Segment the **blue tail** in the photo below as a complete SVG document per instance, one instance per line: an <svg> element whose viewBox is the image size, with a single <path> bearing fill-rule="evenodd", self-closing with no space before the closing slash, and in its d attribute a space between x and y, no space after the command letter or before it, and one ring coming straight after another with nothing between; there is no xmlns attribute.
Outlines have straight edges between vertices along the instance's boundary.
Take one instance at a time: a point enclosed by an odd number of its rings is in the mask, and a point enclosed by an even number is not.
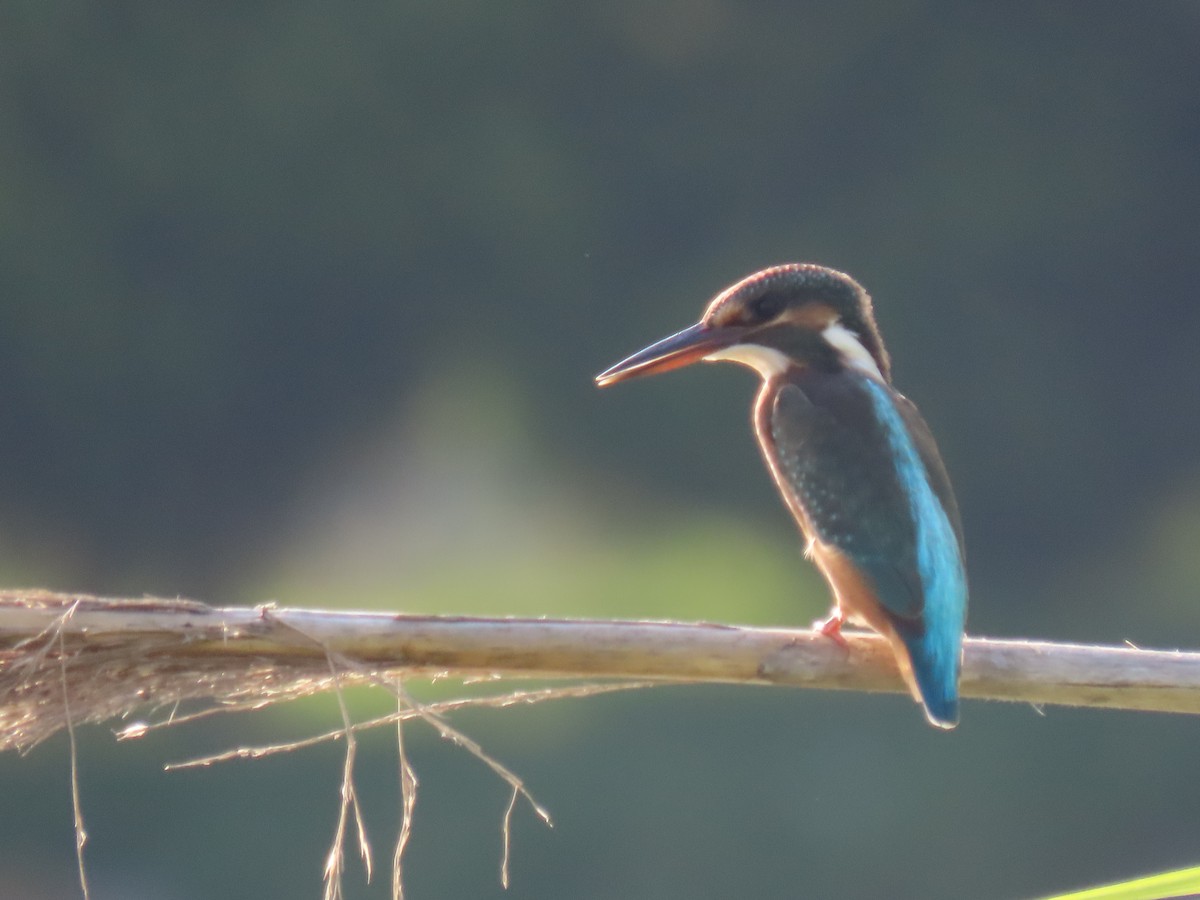
<svg viewBox="0 0 1200 900"><path fill-rule="evenodd" d="M908 650L913 673L927 717L931 724L944 729L954 728L959 720L958 686L961 655L961 639L938 640L936 634L927 633L918 637L902 638Z"/></svg>

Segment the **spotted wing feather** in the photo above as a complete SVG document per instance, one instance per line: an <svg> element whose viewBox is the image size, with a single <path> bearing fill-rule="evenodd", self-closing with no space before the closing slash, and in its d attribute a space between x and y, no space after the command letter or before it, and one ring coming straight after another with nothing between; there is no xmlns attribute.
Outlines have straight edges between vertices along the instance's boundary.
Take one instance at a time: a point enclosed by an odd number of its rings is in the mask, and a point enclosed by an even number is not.
<svg viewBox="0 0 1200 900"><path fill-rule="evenodd" d="M800 516L802 526L810 538L835 547L869 578L885 611L901 622L917 625L925 606L917 555L917 537L909 499L897 477L888 442L869 399L855 379L823 377L813 373L799 384L786 384L777 394L769 420L780 487Z"/></svg>

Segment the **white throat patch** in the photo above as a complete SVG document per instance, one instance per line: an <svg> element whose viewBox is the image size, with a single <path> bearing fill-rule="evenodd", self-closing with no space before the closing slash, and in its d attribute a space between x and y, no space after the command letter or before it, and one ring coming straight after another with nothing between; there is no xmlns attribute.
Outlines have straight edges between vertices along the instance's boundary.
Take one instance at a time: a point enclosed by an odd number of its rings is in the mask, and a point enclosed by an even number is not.
<svg viewBox="0 0 1200 900"><path fill-rule="evenodd" d="M704 361L732 361L756 370L764 380L783 374L788 368L790 364L788 357L778 350L753 344L735 344L716 351L704 357Z"/></svg>
<svg viewBox="0 0 1200 900"><path fill-rule="evenodd" d="M843 364L881 382L885 381L873 357L862 344L855 333L847 328L839 321L835 321L822 331L822 336L841 356Z"/></svg>

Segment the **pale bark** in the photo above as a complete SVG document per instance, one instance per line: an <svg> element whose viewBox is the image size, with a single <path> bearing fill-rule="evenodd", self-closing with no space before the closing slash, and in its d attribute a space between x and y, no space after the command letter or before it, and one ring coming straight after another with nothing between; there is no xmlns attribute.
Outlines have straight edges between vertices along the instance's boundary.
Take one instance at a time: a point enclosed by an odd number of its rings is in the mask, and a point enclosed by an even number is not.
<svg viewBox="0 0 1200 900"><path fill-rule="evenodd" d="M149 599L123 600L35 591L0 591L0 749L27 748L65 726L64 687L74 722L106 720L145 705L163 705L189 699L269 701L331 688L330 660L346 668L343 683L369 682L371 676L448 674L683 682L717 682L865 691L905 692L886 644L875 635L846 632L846 649L816 632L695 623L434 616L267 607L211 607L187 601ZM1200 653L969 637L966 644L961 692L967 698L1180 713L1200 713Z"/></svg>

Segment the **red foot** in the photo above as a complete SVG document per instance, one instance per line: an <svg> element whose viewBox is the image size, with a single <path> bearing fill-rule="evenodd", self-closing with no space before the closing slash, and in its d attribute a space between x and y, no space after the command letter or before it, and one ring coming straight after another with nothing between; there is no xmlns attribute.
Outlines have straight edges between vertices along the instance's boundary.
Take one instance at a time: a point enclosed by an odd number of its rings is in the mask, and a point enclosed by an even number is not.
<svg viewBox="0 0 1200 900"><path fill-rule="evenodd" d="M829 618L822 622L818 621L813 623L814 628L844 649L849 649L848 641L841 633L842 626L845 621L845 617L839 607L833 611Z"/></svg>

